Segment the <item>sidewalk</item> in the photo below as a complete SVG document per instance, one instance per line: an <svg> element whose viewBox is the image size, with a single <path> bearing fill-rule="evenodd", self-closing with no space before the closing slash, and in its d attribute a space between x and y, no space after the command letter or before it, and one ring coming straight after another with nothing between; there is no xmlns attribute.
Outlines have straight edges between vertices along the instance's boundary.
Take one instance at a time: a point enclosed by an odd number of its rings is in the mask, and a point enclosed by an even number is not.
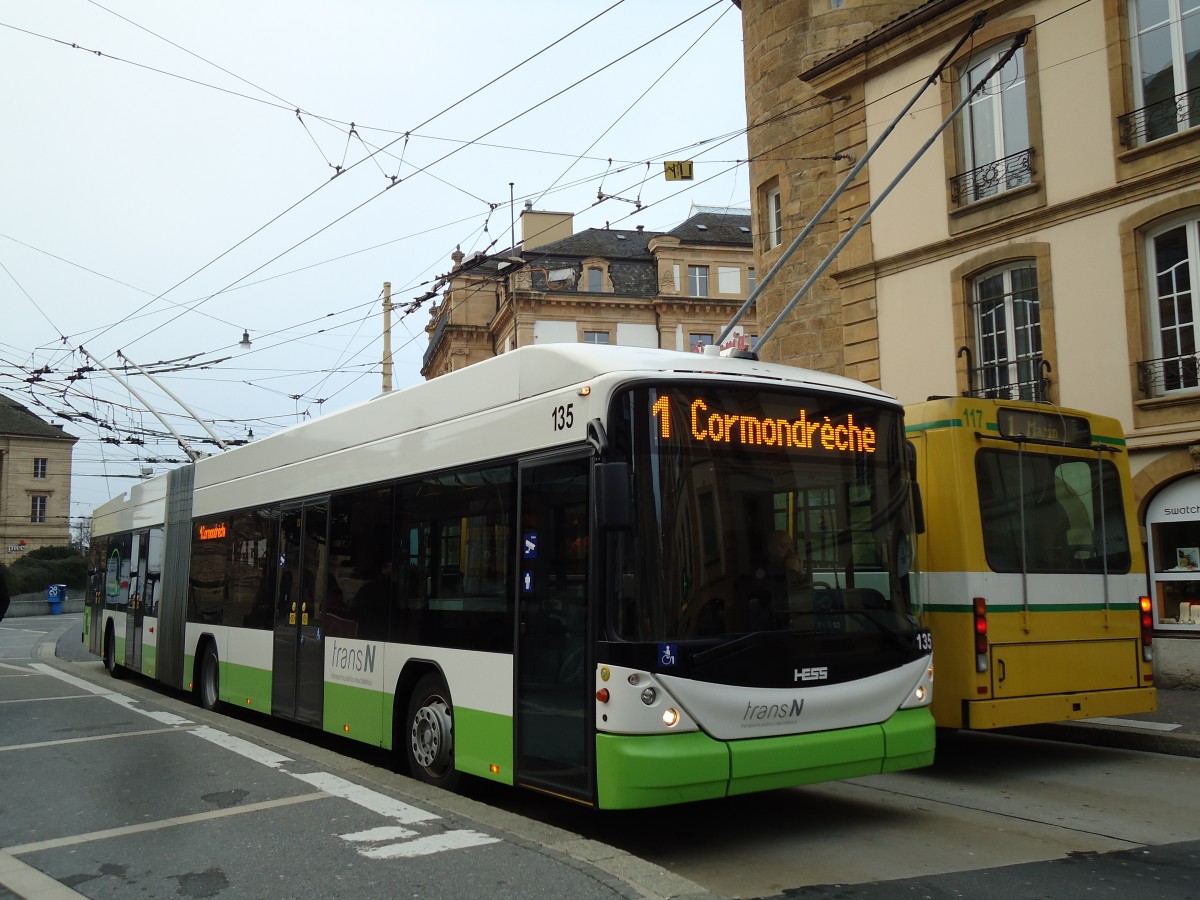
<svg viewBox="0 0 1200 900"><path fill-rule="evenodd" d="M1006 733L1036 738L1200 758L1200 690L1158 688L1157 692L1158 708L1157 712L1118 718L1099 718L1006 729Z"/></svg>

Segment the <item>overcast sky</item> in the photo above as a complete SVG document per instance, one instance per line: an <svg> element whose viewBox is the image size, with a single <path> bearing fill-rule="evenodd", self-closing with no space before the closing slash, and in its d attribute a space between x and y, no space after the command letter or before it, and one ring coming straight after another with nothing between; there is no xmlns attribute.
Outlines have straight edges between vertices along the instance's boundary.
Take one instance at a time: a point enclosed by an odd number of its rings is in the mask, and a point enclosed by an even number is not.
<svg viewBox="0 0 1200 900"><path fill-rule="evenodd" d="M261 437L308 416L325 415L380 392L382 283L390 280L396 304L418 298L450 265L450 252L499 251L511 245L512 210L525 206L575 213L575 227L669 229L686 219L691 205L748 206L740 12L727 0L530 0L520 3L349 0L335 4L295 0L47 0L0 3L0 122L0 390L81 438L74 455L73 518L127 489L144 465L159 473L185 457L157 419L115 379L99 371L71 378L88 361L79 348L116 369L119 350L141 366L188 357L195 368L159 377L223 438ZM427 307L392 322L397 388L419 382ZM206 436L169 396L135 373L129 383L188 439ZM665 159L694 159L695 182L666 182L661 171ZM237 348L246 329L253 349Z"/></svg>

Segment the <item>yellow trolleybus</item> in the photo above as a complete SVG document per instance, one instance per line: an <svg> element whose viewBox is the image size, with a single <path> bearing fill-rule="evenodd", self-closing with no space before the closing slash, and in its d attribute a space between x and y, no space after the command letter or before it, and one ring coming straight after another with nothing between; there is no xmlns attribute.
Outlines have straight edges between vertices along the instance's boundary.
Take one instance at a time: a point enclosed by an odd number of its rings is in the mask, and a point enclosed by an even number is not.
<svg viewBox="0 0 1200 900"><path fill-rule="evenodd" d="M908 565L915 536L901 406L861 382L751 360L584 344L528 347L292 428L141 484L95 511L87 638L115 675L130 670L194 692L202 706L235 705L390 749L413 776L450 788L465 774L551 793L604 808L645 807L928 765L933 755L930 640L912 612Z"/></svg>
<svg viewBox="0 0 1200 900"><path fill-rule="evenodd" d="M980 729L1153 711L1157 705L1152 674L1151 616L1122 428L1115 419L1037 403L946 397L906 407L906 432L915 449L927 528L918 542L919 584L926 622L934 634L937 687L933 708L940 727Z"/></svg>

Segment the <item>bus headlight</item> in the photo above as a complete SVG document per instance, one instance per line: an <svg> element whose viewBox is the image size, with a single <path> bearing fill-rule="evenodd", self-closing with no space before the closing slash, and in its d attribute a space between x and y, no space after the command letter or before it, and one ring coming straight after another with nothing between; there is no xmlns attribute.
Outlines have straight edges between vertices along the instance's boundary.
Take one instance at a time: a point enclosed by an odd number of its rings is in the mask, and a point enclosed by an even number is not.
<svg viewBox="0 0 1200 900"><path fill-rule="evenodd" d="M932 700L932 692L934 676L934 667L931 662L927 667L914 687L910 696L901 706L902 709L922 707L929 705Z"/></svg>
<svg viewBox="0 0 1200 900"><path fill-rule="evenodd" d="M653 705L657 698L657 691L652 687L646 687L641 694L642 703L648 706Z"/></svg>
<svg viewBox="0 0 1200 900"><path fill-rule="evenodd" d="M678 710L673 708L669 708L664 711L662 718L663 724L670 728L674 727L680 721L680 714Z"/></svg>

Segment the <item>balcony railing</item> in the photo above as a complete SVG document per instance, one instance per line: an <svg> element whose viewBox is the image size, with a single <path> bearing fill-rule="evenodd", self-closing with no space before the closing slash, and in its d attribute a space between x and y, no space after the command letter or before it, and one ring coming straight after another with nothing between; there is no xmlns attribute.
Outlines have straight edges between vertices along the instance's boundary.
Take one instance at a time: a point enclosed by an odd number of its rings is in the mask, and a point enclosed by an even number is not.
<svg viewBox="0 0 1200 900"><path fill-rule="evenodd" d="M1192 127L1200 122L1200 87L1154 103L1140 109L1119 117L1120 140L1123 147L1132 148Z"/></svg>
<svg viewBox="0 0 1200 900"><path fill-rule="evenodd" d="M963 396L985 399L1018 400L1037 402L1052 402L1050 395L1052 381L1050 377L1051 363L1040 356L1026 357L1015 363L1004 363L974 366L972 354L969 347L960 347L957 356L966 357L968 386Z"/></svg>
<svg viewBox="0 0 1200 900"><path fill-rule="evenodd" d="M950 179L951 196L954 204L964 204L993 196L1007 190L1031 183L1034 172L1032 159L1034 154L1033 147L965 172Z"/></svg>
<svg viewBox="0 0 1200 900"><path fill-rule="evenodd" d="M1200 361L1196 354L1139 361L1137 365L1138 383L1144 399L1159 397L1172 392L1200 388Z"/></svg>

